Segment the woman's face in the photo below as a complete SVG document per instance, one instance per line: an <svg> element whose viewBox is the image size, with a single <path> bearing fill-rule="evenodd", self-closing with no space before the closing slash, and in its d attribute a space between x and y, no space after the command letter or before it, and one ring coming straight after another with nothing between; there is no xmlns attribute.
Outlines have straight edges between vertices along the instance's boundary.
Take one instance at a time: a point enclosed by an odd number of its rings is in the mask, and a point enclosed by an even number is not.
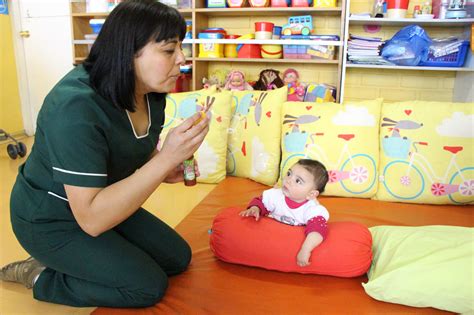
<svg viewBox="0 0 474 315"><path fill-rule="evenodd" d="M152 92L163 93L167 93L173 89L180 74L180 65L184 64L185 60L181 47L181 43L178 38L160 42L150 42L145 46L136 54L134 62L136 81L136 93L140 94L144 94Z"/></svg>

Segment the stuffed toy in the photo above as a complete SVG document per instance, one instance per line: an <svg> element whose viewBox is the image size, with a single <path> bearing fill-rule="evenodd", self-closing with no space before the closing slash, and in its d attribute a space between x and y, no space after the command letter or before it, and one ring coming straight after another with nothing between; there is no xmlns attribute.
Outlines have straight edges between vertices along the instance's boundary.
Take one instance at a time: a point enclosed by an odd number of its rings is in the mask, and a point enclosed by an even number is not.
<svg viewBox="0 0 474 315"><path fill-rule="evenodd" d="M256 90L261 90L263 91L276 89L281 87L285 85L284 84L279 75L279 71L272 69L266 69L262 71L261 70L259 77L259 79L254 86L255 91Z"/></svg>
<svg viewBox="0 0 474 315"><path fill-rule="evenodd" d="M295 69L289 68L284 71L283 76L283 80L284 84L288 86L288 95L287 100L290 101L303 101L305 93L305 86L299 82L299 74Z"/></svg>
<svg viewBox="0 0 474 315"><path fill-rule="evenodd" d="M218 91L220 91L225 88L224 87L227 75L227 71L222 69L218 69L209 74L209 79L205 77L202 78L203 88L207 89L214 85L215 85Z"/></svg>
<svg viewBox="0 0 474 315"><path fill-rule="evenodd" d="M226 79L226 83L225 84L224 89L229 90L235 90L240 91L249 90L253 90L252 86L248 83L245 81L245 77L243 73L243 72L236 70L232 70L228 75Z"/></svg>

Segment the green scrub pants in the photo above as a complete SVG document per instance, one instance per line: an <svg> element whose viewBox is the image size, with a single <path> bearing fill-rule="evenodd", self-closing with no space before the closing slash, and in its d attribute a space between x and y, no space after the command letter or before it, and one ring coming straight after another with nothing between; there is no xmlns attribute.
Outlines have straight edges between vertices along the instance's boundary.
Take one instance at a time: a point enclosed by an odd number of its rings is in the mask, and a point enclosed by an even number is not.
<svg viewBox="0 0 474 315"><path fill-rule="evenodd" d="M26 251L47 267L40 275L33 289L34 297L39 300L54 303L82 307L100 306L109 307L145 307L155 305L164 296L168 283L168 276L183 272L191 261L191 249L184 239L166 224L142 208L121 224L97 237L92 237L84 232L75 221L26 222L18 217L12 216L12 223L15 234Z"/></svg>

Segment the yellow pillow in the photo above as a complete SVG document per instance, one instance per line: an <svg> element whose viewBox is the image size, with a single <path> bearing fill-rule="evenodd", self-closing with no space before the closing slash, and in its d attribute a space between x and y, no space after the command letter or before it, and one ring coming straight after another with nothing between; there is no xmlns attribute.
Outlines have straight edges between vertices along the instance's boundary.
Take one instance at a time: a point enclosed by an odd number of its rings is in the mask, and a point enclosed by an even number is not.
<svg viewBox="0 0 474 315"><path fill-rule="evenodd" d="M410 101L388 104L384 104L381 117L380 145L380 154L381 162L379 171L381 176L378 193L375 198L382 200L416 203L449 204L459 204L474 203L474 103L459 103Z"/></svg>
<svg viewBox="0 0 474 315"><path fill-rule="evenodd" d="M165 122L160 138L164 140L171 127L172 128L180 124L183 120L189 117L205 106L212 104L208 113L211 116L209 133L195 155L201 175L197 179L198 182L205 183L217 183L224 179L226 174L227 131L230 123L231 108L230 106L232 93L229 91L215 92L215 89L205 89L197 91L182 93L172 93L168 94L166 99Z"/></svg>
<svg viewBox="0 0 474 315"><path fill-rule="evenodd" d="M287 87L285 86L279 89L268 91L233 91L232 110L233 115L230 125L228 143L227 166L227 174L235 176L249 178L255 181L268 185L273 185L276 181L278 177L280 154L281 107L287 96Z"/></svg>
<svg viewBox="0 0 474 315"><path fill-rule="evenodd" d="M284 176L289 168L301 158L308 158L318 160L326 166L330 177L324 195L347 196L369 198L375 194L377 189L377 173L379 157L378 140L380 110L382 99L361 102L327 103L287 102L283 105L282 116L282 155L280 179Z"/></svg>

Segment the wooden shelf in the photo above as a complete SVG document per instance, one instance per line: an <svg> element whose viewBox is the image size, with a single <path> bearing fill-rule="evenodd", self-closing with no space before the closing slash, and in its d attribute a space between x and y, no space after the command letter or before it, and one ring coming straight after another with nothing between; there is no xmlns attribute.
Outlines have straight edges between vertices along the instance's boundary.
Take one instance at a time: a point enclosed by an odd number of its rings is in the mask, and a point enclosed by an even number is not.
<svg viewBox="0 0 474 315"><path fill-rule="evenodd" d="M205 8L206 0L193 0L193 7L188 9L177 9L185 18L192 21L194 39L185 39L183 43L191 46L194 56L198 56L199 44L217 44L224 45L228 44L237 45L242 44L269 45L332 46L337 47L334 60L314 59L275 59L253 58L186 58L187 62L192 62L192 91L202 88L202 78L208 76L211 71L225 63L233 63L236 68L243 64L253 76L261 71L262 67L268 67L273 64L277 67L281 67L287 64L295 68L308 69L328 67L325 71L334 72L334 75L327 75L335 82L326 82L337 86L337 99L339 99L342 63L342 48L344 44L344 36L343 31L346 18L346 0L337 0L337 7L329 8L299 7L269 7L257 8L253 7L231 8ZM218 24L227 27L225 20L231 20L235 22L228 29L248 29L250 25L239 25L239 21L258 20L264 20L274 22L281 26L288 22L283 22L286 18L299 15L313 15L313 20L318 18L330 20L331 24L328 29L339 29L338 34L341 39L337 41L307 40L255 40L221 39L217 40L203 39L197 39L197 34L204 29ZM95 40L85 39L85 34L91 34L92 30L88 21L93 18L106 18L110 12L86 12L86 1L71 0L71 16L73 28L73 35L74 63L79 64L85 60L90 46ZM309 80L316 80L318 74L313 74L312 70L308 70L305 74Z"/></svg>
<svg viewBox="0 0 474 315"><path fill-rule="evenodd" d="M474 23L474 19L424 19L406 18L400 19L378 18L356 17L349 17L350 24L355 25L378 25L397 26L401 26L411 24L417 24L435 26L463 26L470 25Z"/></svg>
<svg viewBox="0 0 474 315"><path fill-rule="evenodd" d="M187 43L191 42L197 44L213 43L218 44L250 44L273 45L304 45L306 46L311 45L334 46L342 46L344 42L340 41L334 41L312 40L257 40L253 39L249 40L229 39L194 39L187 42Z"/></svg>
<svg viewBox="0 0 474 315"><path fill-rule="evenodd" d="M247 7L242 8L196 8L194 11L197 13L209 16L279 16L286 16L303 14L306 15L316 14L321 15L334 15L336 16L341 14L342 8L340 7L331 8L297 7L281 8L273 7L257 8Z"/></svg>
<svg viewBox="0 0 474 315"><path fill-rule="evenodd" d="M380 69L403 70L427 71L459 71L474 72L474 68L466 67L439 67L417 66L400 66L392 65L394 66L388 65L375 65L355 64L347 63L346 66L348 68L359 68Z"/></svg>
<svg viewBox="0 0 474 315"><path fill-rule="evenodd" d="M334 60L312 59L277 59L255 58L200 58L198 57L193 59L198 62L227 62L250 63L290 63L311 64L338 64L338 60Z"/></svg>

